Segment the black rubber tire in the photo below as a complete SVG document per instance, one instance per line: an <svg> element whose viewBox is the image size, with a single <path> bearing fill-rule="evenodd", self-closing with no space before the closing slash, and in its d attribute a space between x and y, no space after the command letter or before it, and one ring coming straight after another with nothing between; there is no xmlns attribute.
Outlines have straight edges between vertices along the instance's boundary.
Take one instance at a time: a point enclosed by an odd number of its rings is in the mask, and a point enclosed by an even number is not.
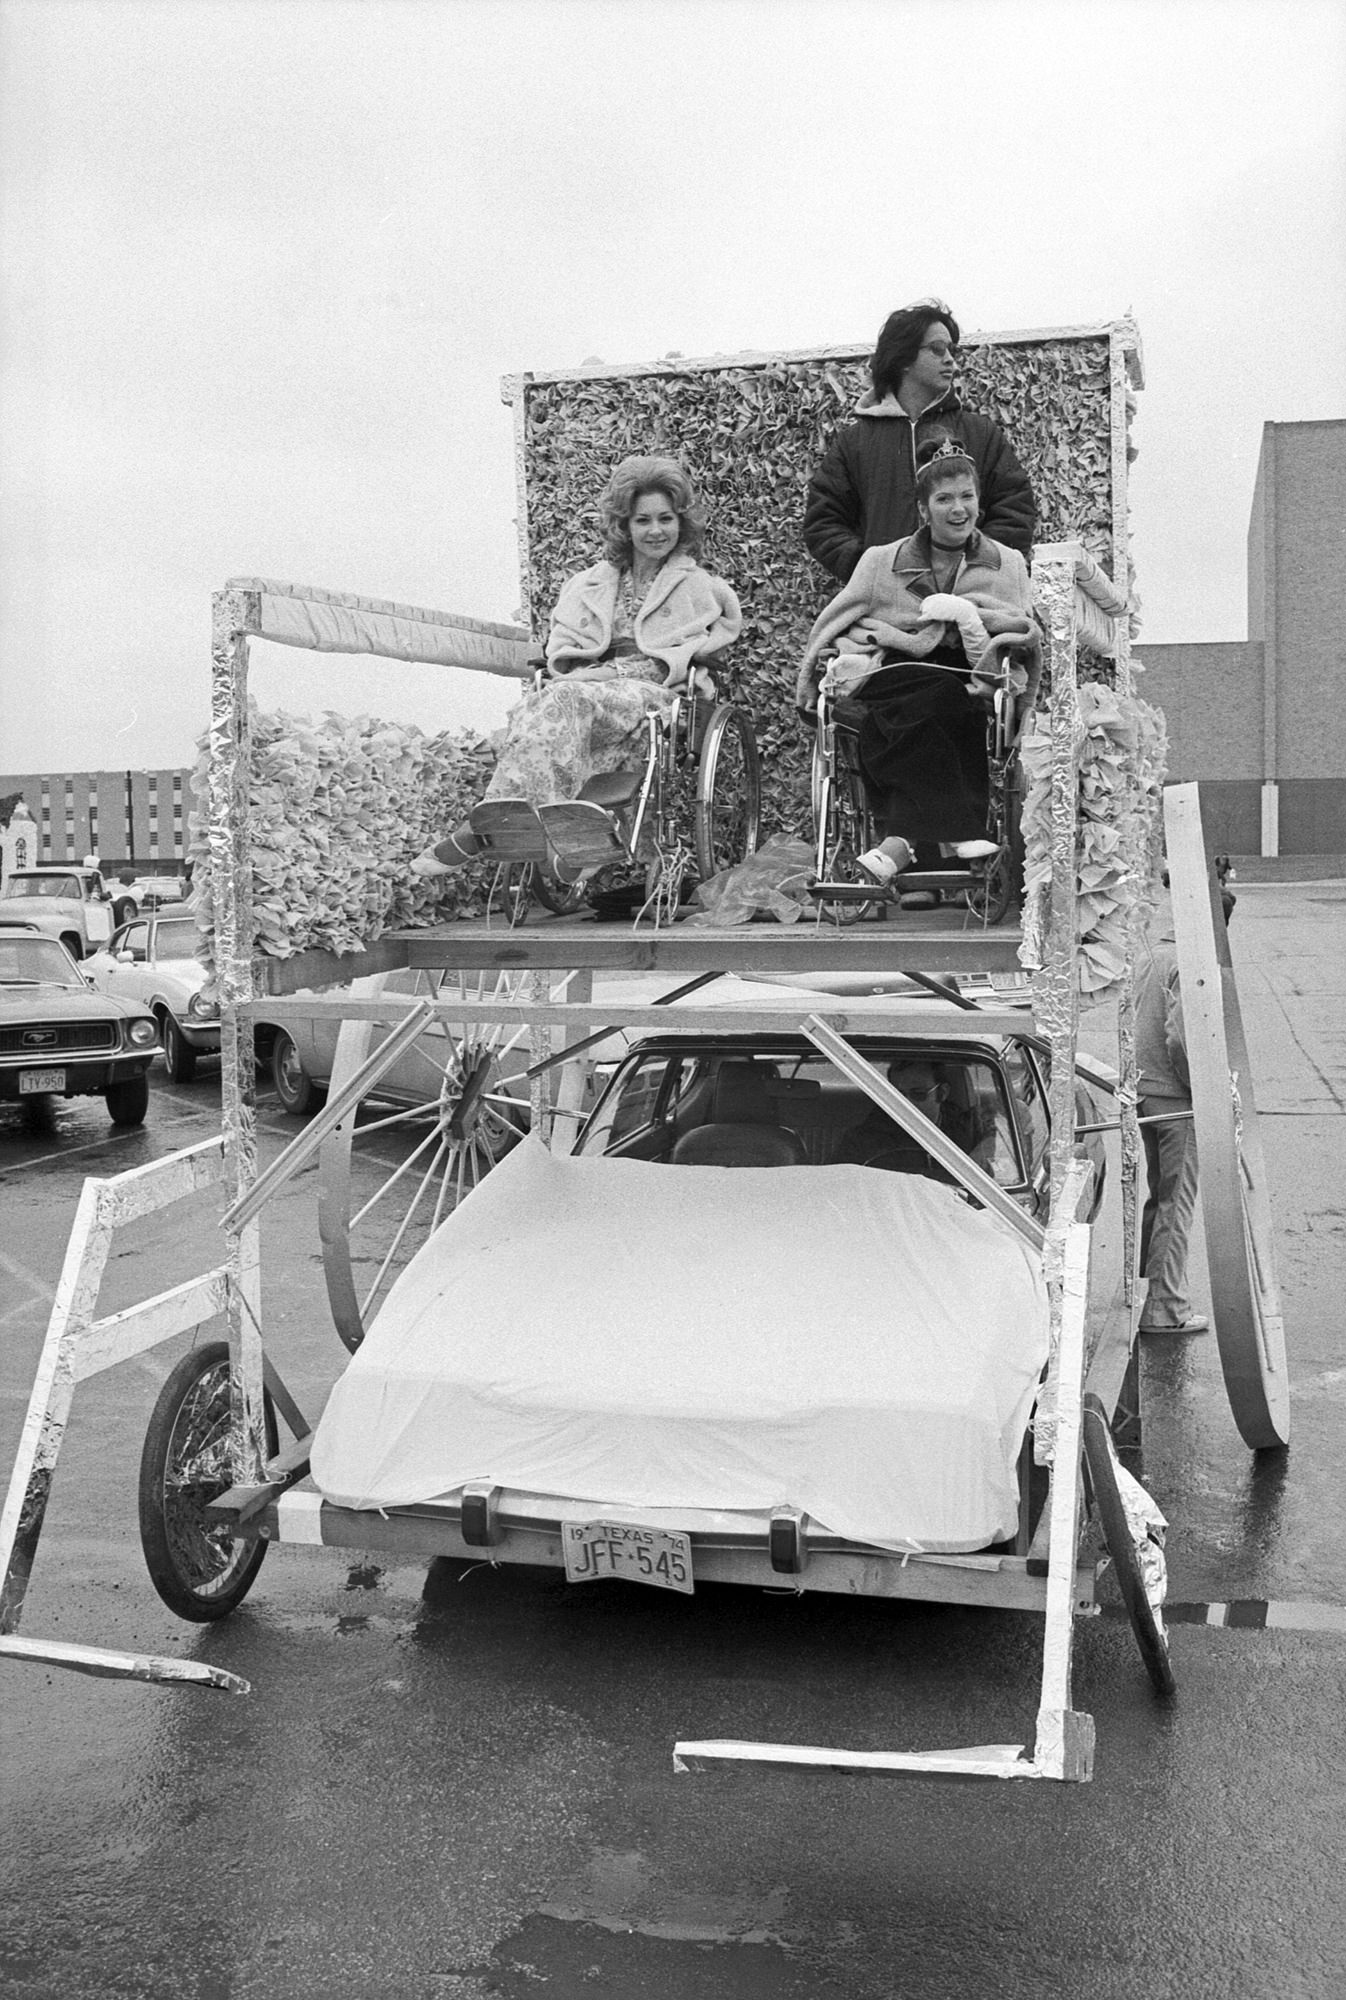
<svg viewBox="0 0 1346 2000"><path fill-rule="evenodd" d="M149 1105L149 1081L147 1072L137 1076L124 1079L108 1087L104 1093L108 1113L114 1125L121 1127L136 1127L144 1123Z"/></svg>
<svg viewBox="0 0 1346 2000"><path fill-rule="evenodd" d="M702 740L698 767L694 829L695 857L702 881L748 857L756 850L760 827L761 803L760 766L756 742L748 716L741 710L723 703L714 709Z"/></svg>
<svg viewBox="0 0 1346 2000"><path fill-rule="evenodd" d="M287 1031L278 1027L273 1041L269 1061L272 1082L283 1109L292 1116L306 1116L321 1106L326 1096L325 1090L311 1079L303 1068L296 1046Z"/></svg>
<svg viewBox="0 0 1346 2000"><path fill-rule="evenodd" d="M141 1456L138 1496L140 1533L147 1569L159 1597L177 1616L195 1623L210 1623L229 1615L248 1592L264 1559L268 1543L237 1536L204 1518L203 1505L228 1489L227 1446L230 1417L228 1342L216 1339L202 1344L181 1358L164 1383L152 1413ZM277 1428L269 1394L265 1398L266 1441L269 1455L277 1451ZM184 1476L195 1466L197 1478Z"/></svg>
<svg viewBox="0 0 1346 2000"><path fill-rule="evenodd" d="M60 942L65 945L76 962L81 962L85 955L83 941L77 933L70 933L61 935Z"/></svg>
<svg viewBox="0 0 1346 2000"><path fill-rule="evenodd" d="M548 866L528 864L532 897L552 914L563 917L572 916L586 906L589 882L565 882Z"/></svg>
<svg viewBox="0 0 1346 2000"><path fill-rule="evenodd" d="M1090 1393L1083 1400L1083 1447L1099 1521L1136 1641L1155 1692L1166 1697L1173 1695L1176 1686L1167 1641L1147 1597L1138 1557L1115 1476L1108 1418L1100 1399Z"/></svg>
<svg viewBox="0 0 1346 2000"><path fill-rule="evenodd" d="M165 1008L159 1018L167 1073L170 1081L175 1084L190 1084L195 1078L198 1052L185 1038L172 1012Z"/></svg>

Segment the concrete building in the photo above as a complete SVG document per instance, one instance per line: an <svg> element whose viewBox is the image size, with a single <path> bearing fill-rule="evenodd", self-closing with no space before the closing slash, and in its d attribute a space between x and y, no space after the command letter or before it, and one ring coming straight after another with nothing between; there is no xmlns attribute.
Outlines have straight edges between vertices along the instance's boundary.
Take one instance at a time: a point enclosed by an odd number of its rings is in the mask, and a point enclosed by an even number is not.
<svg viewBox="0 0 1346 2000"><path fill-rule="evenodd" d="M1146 671L1138 691L1165 711L1169 726L1169 781L1200 781L1207 838L1216 849L1242 855L1346 855L1346 419L1265 424L1248 534L1248 638L1237 642L1136 647Z"/></svg>
<svg viewBox="0 0 1346 2000"><path fill-rule="evenodd" d="M108 870L128 863L154 872L182 862L187 855L188 821L193 803L189 768L150 771L109 771L0 776L0 799L20 792L35 823L38 865L78 862L88 853L97 853Z"/></svg>

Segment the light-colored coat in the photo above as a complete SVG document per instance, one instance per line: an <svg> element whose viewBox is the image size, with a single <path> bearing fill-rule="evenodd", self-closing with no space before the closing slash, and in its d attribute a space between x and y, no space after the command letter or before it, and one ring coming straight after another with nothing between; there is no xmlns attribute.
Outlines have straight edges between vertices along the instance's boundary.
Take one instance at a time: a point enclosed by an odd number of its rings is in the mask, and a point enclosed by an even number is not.
<svg viewBox="0 0 1346 2000"><path fill-rule="evenodd" d="M684 679L693 664L726 647L742 630L742 614L738 599L729 585L700 568L687 554L676 553L665 562L634 621L633 636L639 652L668 666L671 682ZM599 661L611 646L615 610L622 571L606 559L566 580L553 611L546 649L548 664L562 670Z"/></svg>
<svg viewBox="0 0 1346 2000"><path fill-rule="evenodd" d="M863 618L877 618L897 628L904 640L890 648L912 658L925 657L949 636L945 621L932 621L924 614L928 597L943 607L951 595L981 611L1027 615L1032 609L1031 579L1022 555L978 532L973 538L946 595L936 597L927 541L922 532L898 542L870 548L862 554L848 582L824 608L812 628L797 679L796 702L808 706L820 676L821 657L830 650L873 655L875 670L881 663L871 637L848 638L849 629Z"/></svg>

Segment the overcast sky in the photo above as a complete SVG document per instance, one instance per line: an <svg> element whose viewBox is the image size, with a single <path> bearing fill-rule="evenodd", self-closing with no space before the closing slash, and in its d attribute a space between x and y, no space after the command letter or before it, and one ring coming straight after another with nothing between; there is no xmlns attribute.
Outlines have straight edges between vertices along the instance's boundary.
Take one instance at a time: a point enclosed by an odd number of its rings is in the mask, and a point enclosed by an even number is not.
<svg viewBox="0 0 1346 2000"><path fill-rule="evenodd" d="M184 764L208 714L209 594L232 574L264 574L496 618L517 610L511 432L498 381L507 372L750 349L870 343L888 309L934 290L952 302L966 329L1013 330L1137 316L1147 359L1131 500L1149 641L1242 638L1247 519L1263 422L1346 416L1346 0L413 0L0 0L0 246L6 319L0 372L0 772ZM430 692L402 668L262 649L255 685L267 704L373 710L401 719L499 721L505 686L456 672Z"/></svg>

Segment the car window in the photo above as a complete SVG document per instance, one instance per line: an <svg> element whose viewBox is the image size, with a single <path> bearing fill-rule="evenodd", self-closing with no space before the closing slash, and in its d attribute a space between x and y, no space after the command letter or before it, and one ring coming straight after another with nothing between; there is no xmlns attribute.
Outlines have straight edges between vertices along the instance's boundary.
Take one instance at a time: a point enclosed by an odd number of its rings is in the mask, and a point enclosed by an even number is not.
<svg viewBox="0 0 1346 2000"><path fill-rule="evenodd" d="M1026 1149L1031 1179L1049 1144L1050 1125L1043 1083L1027 1050L1012 1044L1005 1056L1005 1071L1009 1084L1015 1116Z"/></svg>
<svg viewBox="0 0 1346 2000"><path fill-rule="evenodd" d="M47 983L81 983L73 962L64 947L54 940L37 938L0 938L0 984Z"/></svg>
<svg viewBox="0 0 1346 2000"><path fill-rule="evenodd" d="M684 1065L682 1058L664 1053L637 1060L616 1075L595 1113L585 1137L583 1150L588 1153L605 1151L652 1125L676 1092Z"/></svg>
<svg viewBox="0 0 1346 2000"><path fill-rule="evenodd" d="M28 875L16 874L10 878L7 894L16 897L35 897L47 899L65 898L80 900L79 879L73 875Z"/></svg>
<svg viewBox="0 0 1346 2000"><path fill-rule="evenodd" d="M193 921L180 920L176 921L161 921L156 925L154 948L156 960L192 960L195 956L198 939L197 927Z"/></svg>
<svg viewBox="0 0 1346 2000"><path fill-rule="evenodd" d="M137 961L143 961L147 958L149 927L146 922L128 924L123 935L122 949L130 952Z"/></svg>

